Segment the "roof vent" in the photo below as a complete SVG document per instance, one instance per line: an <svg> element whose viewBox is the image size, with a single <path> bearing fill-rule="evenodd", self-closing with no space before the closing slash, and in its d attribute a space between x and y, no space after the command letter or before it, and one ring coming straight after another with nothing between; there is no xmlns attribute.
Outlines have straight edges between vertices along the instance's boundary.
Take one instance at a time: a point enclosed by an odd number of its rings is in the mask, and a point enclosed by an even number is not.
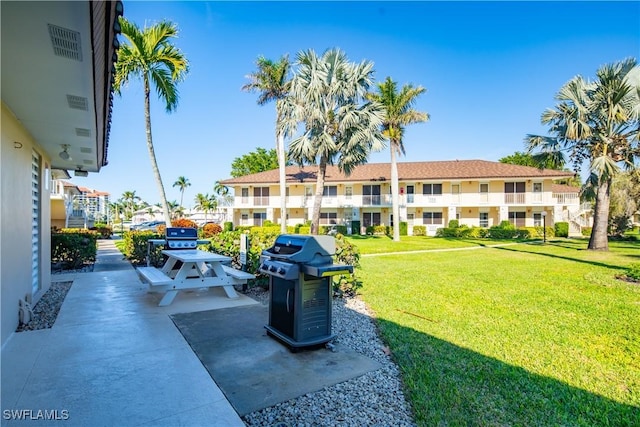
<svg viewBox="0 0 640 427"><path fill-rule="evenodd" d="M89 129L81 128L75 128L76 134L77 136L82 137L90 137L91 135L91 133Z"/></svg>
<svg viewBox="0 0 640 427"><path fill-rule="evenodd" d="M78 61L82 61L81 43L80 38L80 33L69 29L50 24L47 24L55 55Z"/></svg>
<svg viewBox="0 0 640 427"><path fill-rule="evenodd" d="M88 111L88 100L86 97L82 97L73 95L67 95L67 100L70 108L75 109L81 110Z"/></svg>

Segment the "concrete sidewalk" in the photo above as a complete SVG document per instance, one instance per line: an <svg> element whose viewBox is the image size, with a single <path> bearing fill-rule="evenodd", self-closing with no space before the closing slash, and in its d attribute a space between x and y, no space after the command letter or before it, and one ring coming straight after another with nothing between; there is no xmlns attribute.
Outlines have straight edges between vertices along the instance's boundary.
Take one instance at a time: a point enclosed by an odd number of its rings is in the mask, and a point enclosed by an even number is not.
<svg viewBox="0 0 640 427"><path fill-rule="evenodd" d="M161 307L157 305L162 295L149 293L147 286L140 282L135 271L116 248L112 240L100 240L94 272L53 275L53 281L73 280L73 284L52 329L14 333L2 350L1 383L2 426L25 425L106 426L244 426L241 420L173 323L168 315L253 304L257 302L241 294L239 299L230 300L220 288L197 292L181 292L171 306Z"/></svg>

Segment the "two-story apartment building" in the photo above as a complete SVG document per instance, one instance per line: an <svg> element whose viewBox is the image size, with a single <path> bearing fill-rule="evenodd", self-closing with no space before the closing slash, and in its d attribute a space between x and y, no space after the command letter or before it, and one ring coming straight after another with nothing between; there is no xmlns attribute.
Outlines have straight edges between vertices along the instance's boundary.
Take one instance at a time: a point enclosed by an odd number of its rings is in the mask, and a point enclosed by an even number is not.
<svg viewBox="0 0 640 427"><path fill-rule="evenodd" d="M544 169L480 160L454 160L456 161L404 162L398 164L399 179L400 221L408 221L410 234L414 225L426 225L428 235L434 235L437 229L446 226L450 220L457 219L462 224L479 227L490 227L506 220L517 226L551 226L557 221L565 221L577 224L582 213L577 188L554 184L556 180L572 177L572 172ZM350 176L345 176L334 166L328 166L321 209L321 224L343 224L350 227L353 221L360 221L361 226L393 224L390 172L390 163L360 165ZM232 187L235 192L234 204L230 208L229 216L236 225L259 225L267 219L277 223L280 216L280 199L277 169L222 181L224 185ZM290 166L286 168L287 184L287 226L302 223L311 217L314 199L317 166Z"/></svg>

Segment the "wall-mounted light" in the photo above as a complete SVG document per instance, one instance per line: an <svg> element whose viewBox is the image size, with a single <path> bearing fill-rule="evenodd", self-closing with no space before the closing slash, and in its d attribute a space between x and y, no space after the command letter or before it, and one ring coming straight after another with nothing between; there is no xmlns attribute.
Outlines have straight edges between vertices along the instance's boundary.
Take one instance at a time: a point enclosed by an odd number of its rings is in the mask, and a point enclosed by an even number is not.
<svg viewBox="0 0 640 427"><path fill-rule="evenodd" d="M67 161L72 160L72 159L68 152L69 145L67 144L62 144L63 149L64 150L59 153L59 157L63 160Z"/></svg>

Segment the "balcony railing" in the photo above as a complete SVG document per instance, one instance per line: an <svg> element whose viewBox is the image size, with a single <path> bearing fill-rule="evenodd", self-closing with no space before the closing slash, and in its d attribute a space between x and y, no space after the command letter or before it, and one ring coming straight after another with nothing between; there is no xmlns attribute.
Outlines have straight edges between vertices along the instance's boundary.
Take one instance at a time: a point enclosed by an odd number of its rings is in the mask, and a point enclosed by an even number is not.
<svg viewBox="0 0 640 427"><path fill-rule="evenodd" d="M528 193L467 193L453 194L449 193L433 195L425 194L408 194L400 195L399 200L401 205L409 207L436 207L459 206L490 206L513 205L545 204L550 205L579 205L579 196L575 193L561 194L544 192L540 193L526 192ZM392 205L392 198L390 194L376 195L354 195L347 196L343 195L333 196L323 196L322 201L322 206L336 208L366 206L375 207L379 206L388 207ZM251 196L235 198L235 208L263 207L280 208L280 196ZM315 195L286 196L287 208L312 208Z"/></svg>
<svg viewBox="0 0 640 427"><path fill-rule="evenodd" d="M526 193L507 193L503 196L505 196L504 200L505 204L525 204L526 202Z"/></svg>

